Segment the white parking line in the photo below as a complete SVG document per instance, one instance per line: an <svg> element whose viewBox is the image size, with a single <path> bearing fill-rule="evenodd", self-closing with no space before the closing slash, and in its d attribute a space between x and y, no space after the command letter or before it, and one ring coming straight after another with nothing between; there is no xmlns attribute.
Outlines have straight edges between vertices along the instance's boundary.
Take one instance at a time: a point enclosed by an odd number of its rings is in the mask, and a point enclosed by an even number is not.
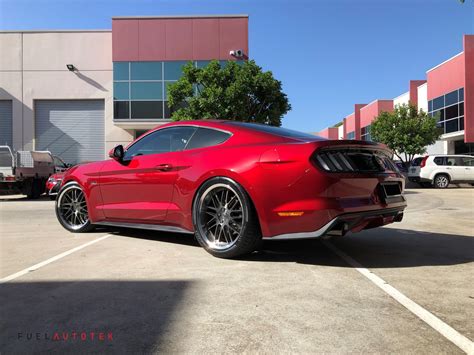
<svg viewBox="0 0 474 355"><path fill-rule="evenodd" d="M331 243L327 241L322 241L326 246L364 276L410 311L438 332L465 352L470 355L474 354L474 343L469 339L461 334L453 328L431 313L413 301L382 279L363 266L351 257L336 247Z"/></svg>
<svg viewBox="0 0 474 355"><path fill-rule="evenodd" d="M46 260L29 267L20 271L0 279L0 284L2 284L22 276L38 269L60 259L89 246L112 236L109 234L91 241L69 250L55 256Z"/></svg>

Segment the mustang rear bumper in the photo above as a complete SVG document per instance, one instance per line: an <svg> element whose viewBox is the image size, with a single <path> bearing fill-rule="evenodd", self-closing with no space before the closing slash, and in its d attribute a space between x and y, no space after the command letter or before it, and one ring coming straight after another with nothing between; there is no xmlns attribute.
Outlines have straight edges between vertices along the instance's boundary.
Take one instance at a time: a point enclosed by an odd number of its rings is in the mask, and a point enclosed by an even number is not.
<svg viewBox="0 0 474 355"><path fill-rule="evenodd" d="M366 229L378 227L389 223L402 221L403 217L403 211L406 206L399 206L401 207L388 208L369 211L346 213L339 215L317 230L310 232L292 233L276 235L277 236L262 238L266 240L281 240L302 239L306 239L322 237L341 236L350 231L353 232L357 232Z"/></svg>

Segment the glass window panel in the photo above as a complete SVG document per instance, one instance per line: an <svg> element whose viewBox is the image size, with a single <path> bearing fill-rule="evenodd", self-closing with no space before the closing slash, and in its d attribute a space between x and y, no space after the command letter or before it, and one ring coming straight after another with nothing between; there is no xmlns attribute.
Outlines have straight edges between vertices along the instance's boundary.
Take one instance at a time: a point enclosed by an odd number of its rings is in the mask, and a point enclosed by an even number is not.
<svg viewBox="0 0 474 355"><path fill-rule="evenodd" d="M167 80L178 80L182 75L182 67L188 63L187 61L171 61L169 62L164 62L164 79Z"/></svg>
<svg viewBox="0 0 474 355"><path fill-rule="evenodd" d="M131 101L131 119L159 119L163 118L163 101Z"/></svg>
<svg viewBox="0 0 474 355"><path fill-rule="evenodd" d="M114 119L129 119L129 102L127 101L114 101Z"/></svg>
<svg viewBox="0 0 474 355"><path fill-rule="evenodd" d="M443 121L445 117L444 110L445 109L440 109L442 110L434 111L433 113L433 117L436 117L438 121Z"/></svg>
<svg viewBox="0 0 474 355"><path fill-rule="evenodd" d="M114 100L128 100L129 98L129 83L127 82L114 82L113 86L113 90Z"/></svg>
<svg viewBox="0 0 474 355"><path fill-rule="evenodd" d="M436 126L442 130L443 133L444 131L444 121L442 122L437 122Z"/></svg>
<svg viewBox="0 0 474 355"><path fill-rule="evenodd" d="M162 87L162 82L131 82L131 100L160 100L163 98Z"/></svg>
<svg viewBox="0 0 474 355"><path fill-rule="evenodd" d="M433 111L433 100L430 100L428 103L428 110L429 112Z"/></svg>
<svg viewBox="0 0 474 355"><path fill-rule="evenodd" d="M455 105L450 106L445 109L445 118L446 120L451 119L457 117L458 117L458 106L457 104Z"/></svg>
<svg viewBox="0 0 474 355"><path fill-rule="evenodd" d="M445 106L448 106L454 104L458 102L458 90L453 91L445 95Z"/></svg>
<svg viewBox="0 0 474 355"><path fill-rule="evenodd" d="M131 75L131 80L162 80L162 62L131 62L131 69L130 67Z"/></svg>
<svg viewBox="0 0 474 355"><path fill-rule="evenodd" d="M153 132L138 140L126 150L124 159L131 159L136 156L165 153L183 150L190 138L197 129L194 127L174 127L163 129Z"/></svg>
<svg viewBox="0 0 474 355"><path fill-rule="evenodd" d="M459 106L459 116L463 116L464 114L464 103L460 103Z"/></svg>
<svg viewBox="0 0 474 355"><path fill-rule="evenodd" d="M437 110L444 107L444 95L433 100L433 110Z"/></svg>
<svg viewBox="0 0 474 355"><path fill-rule="evenodd" d="M459 130L464 130L464 118L462 115L459 119Z"/></svg>
<svg viewBox="0 0 474 355"><path fill-rule="evenodd" d="M462 166L474 166L474 157L470 158L464 157L461 158L462 164Z"/></svg>
<svg viewBox="0 0 474 355"><path fill-rule="evenodd" d="M129 78L129 62L114 62L113 65L113 80L128 80Z"/></svg>
<svg viewBox="0 0 474 355"><path fill-rule="evenodd" d="M453 119L455 120L446 121L445 124L445 133L455 132L459 130L458 121L458 119Z"/></svg>
<svg viewBox="0 0 474 355"><path fill-rule="evenodd" d="M459 101L464 101L464 88L460 88L462 89L459 89Z"/></svg>
<svg viewBox="0 0 474 355"><path fill-rule="evenodd" d="M186 148L186 150L207 147L220 144L227 140L231 135L228 133L216 130L203 128L199 128L192 137L189 143Z"/></svg>

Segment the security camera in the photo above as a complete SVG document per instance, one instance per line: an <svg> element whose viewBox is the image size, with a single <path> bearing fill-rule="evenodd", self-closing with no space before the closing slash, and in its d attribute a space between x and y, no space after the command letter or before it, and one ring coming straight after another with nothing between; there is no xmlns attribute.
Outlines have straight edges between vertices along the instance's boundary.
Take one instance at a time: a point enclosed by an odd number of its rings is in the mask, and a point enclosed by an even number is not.
<svg viewBox="0 0 474 355"><path fill-rule="evenodd" d="M230 55L235 57L239 58L243 57L244 53L243 55L243 50L239 49L235 50L231 50L230 52Z"/></svg>

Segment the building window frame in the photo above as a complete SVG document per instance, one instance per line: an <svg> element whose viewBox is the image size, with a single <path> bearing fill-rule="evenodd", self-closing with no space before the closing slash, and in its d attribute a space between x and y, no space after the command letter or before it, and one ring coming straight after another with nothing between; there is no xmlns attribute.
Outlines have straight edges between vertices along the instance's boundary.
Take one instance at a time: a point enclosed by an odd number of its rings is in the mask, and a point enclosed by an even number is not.
<svg viewBox="0 0 474 355"><path fill-rule="evenodd" d="M464 130L464 87L456 89L428 101L428 114L432 117L439 117L437 124L439 128L442 128L444 134L459 132ZM456 102L451 102L446 106L446 99L447 95L450 99L455 92L457 96ZM455 107L457 108L457 114L453 117L446 118L446 114ZM453 131L450 127L456 128ZM441 101L442 105L440 106Z"/></svg>

